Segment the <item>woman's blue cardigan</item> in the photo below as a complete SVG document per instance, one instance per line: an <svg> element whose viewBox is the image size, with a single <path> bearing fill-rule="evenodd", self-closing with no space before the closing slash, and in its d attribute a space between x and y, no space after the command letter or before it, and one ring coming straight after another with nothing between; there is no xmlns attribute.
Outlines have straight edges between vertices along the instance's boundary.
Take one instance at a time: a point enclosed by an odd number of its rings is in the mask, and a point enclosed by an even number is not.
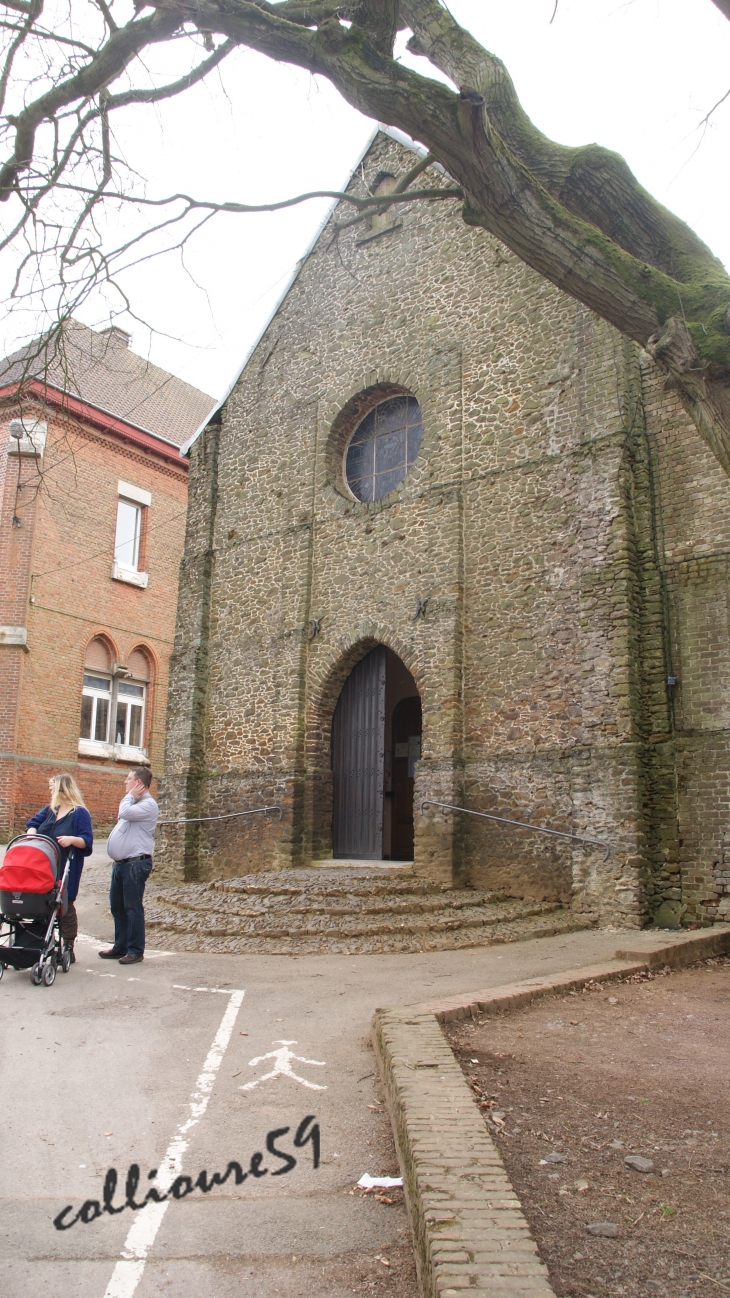
<svg viewBox="0 0 730 1298"><path fill-rule="evenodd" d="M93 833L91 820L88 810L84 807L76 807L74 813L70 836L83 838L87 845L85 849L75 847L70 849L70 865L68 881L68 899L73 902L77 898L84 862L84 858L93 852ZM52 814L50 805L47 805L26 822L26 829L34 828L39 829L46 819Z"/></svg>

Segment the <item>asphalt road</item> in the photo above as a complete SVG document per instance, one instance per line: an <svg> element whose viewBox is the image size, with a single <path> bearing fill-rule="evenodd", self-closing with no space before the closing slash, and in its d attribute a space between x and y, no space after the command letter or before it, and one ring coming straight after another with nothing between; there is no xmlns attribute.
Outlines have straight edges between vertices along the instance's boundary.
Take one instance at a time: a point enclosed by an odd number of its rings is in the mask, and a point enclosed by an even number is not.
<svg viewBox="0 0 730 1298"><path fill-rule="evenodd" d="M398 1174L369 1039L370 1022L375 1006L405 1003L516 980L609 958L618 944L616 932L580 933L505 946L415 955L286 957L149 952L143 964L127 968L98 959L99 940L110 940L112 929L104 894L109 866L97 856L86 869L79 905L82 932L77 963L50 988L32 986L27 974L8 971L0 984L0 1093L4 1102L0 1167L0 1273L4 1292L16 1298L65 1298L71 1291L80 1298L268 1298L275 1294L338 1298L360 1292L406 1298L415 1293L405 1212L351 1192L361 1173ZM122 1207L129 1166L139 1166L138 1204L150 1187L169 1191L174 1178L224 1171L233 1159L247 1178L236 1186L233 1174L206 1193L182 1179L156 1214L129 1209L95 1218L107 1171L115 1168L119 1179L112 1207ZM295 1147L295 1135L309 1115L321 1132L320 1165L314 1168L314 1139ZM69 1205L65 1226L88 1200L86 1218L61 1231L53 1220Z"/></svg>

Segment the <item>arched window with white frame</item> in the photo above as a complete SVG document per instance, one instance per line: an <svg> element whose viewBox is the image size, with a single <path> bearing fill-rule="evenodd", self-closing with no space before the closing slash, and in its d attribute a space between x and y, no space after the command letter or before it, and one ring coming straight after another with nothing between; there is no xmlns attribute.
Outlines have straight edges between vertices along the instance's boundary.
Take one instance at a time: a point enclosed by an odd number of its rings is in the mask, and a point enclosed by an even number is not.
<svg viewBox="0 0 730 1298"><path fill-rule="evenodd" d="M110 725L112 706L112 665L109 647L103 638L97 636L89 644L86 651L84 666L80 730L80 742L85 741L89 744L107 744L109 740Z"/></svg>
<svg viewBox="0 0 730 1298"><path fill-rule="evenodd" d="M129 675L118 681L116 691L115 733L114 744L144 750L145 722L145 714L150 674L149 661L144 651L137 647L129 656L127 664Z"/></svg>
<svg viewBox="0 0 730 1298"><path fill-rule="evenodd" d="M139 646L129 654L127 664L116 663L105 639L100 636L92 640L87 648L84 667L78 752L86 756L111 757L129 761L147 761L147 753L145 744L147 696L151 681L151 660L144 648Z"/></svg>

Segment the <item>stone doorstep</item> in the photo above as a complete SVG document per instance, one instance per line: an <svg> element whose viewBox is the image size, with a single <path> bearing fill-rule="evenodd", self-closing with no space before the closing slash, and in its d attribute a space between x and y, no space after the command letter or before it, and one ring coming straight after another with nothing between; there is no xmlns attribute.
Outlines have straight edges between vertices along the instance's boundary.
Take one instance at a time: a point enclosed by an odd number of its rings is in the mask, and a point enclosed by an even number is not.
<svg viewBox="0 0 730 1298"><path fill-rule="evenodd" d="M419 1284L423 1298L459 1298L467 1290L470 1298L554 1298L554 1292L496 1145L489 1133L460 1068L439 1026L455 1019L508 1011L545 996L580 990L589 982L606 983L660 966L680 967L716 955L730 953L730 924L660 939L655 933L636 934L612 961L510 985L419 1004L375 1010L372 1033L396 1145L413 1234Z"/></svg>
<svg viewBox="0 0 730 1298"><path fill-rule="evenodd" d="M368 858L331 858L312 860L306 868L317 869L371 869L375 871L396 871L409 874L413 873L414 861L397 861L375 860Z"/></svg>

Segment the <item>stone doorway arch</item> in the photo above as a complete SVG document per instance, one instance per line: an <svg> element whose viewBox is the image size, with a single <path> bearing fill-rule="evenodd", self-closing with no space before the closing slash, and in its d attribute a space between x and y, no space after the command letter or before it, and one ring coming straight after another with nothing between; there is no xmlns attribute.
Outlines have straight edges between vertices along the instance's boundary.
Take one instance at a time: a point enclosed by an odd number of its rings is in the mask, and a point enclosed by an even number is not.
<svg viewBox="0 0 730 1298"><path fill-rule="evenodd" d="M332 720L331 759L333 789L332 852L337 859L412 860L414 831L413 793L416 762L421 758L422 703L415 680L397 653L379 643L357 662L343 685Z"/></svg>

